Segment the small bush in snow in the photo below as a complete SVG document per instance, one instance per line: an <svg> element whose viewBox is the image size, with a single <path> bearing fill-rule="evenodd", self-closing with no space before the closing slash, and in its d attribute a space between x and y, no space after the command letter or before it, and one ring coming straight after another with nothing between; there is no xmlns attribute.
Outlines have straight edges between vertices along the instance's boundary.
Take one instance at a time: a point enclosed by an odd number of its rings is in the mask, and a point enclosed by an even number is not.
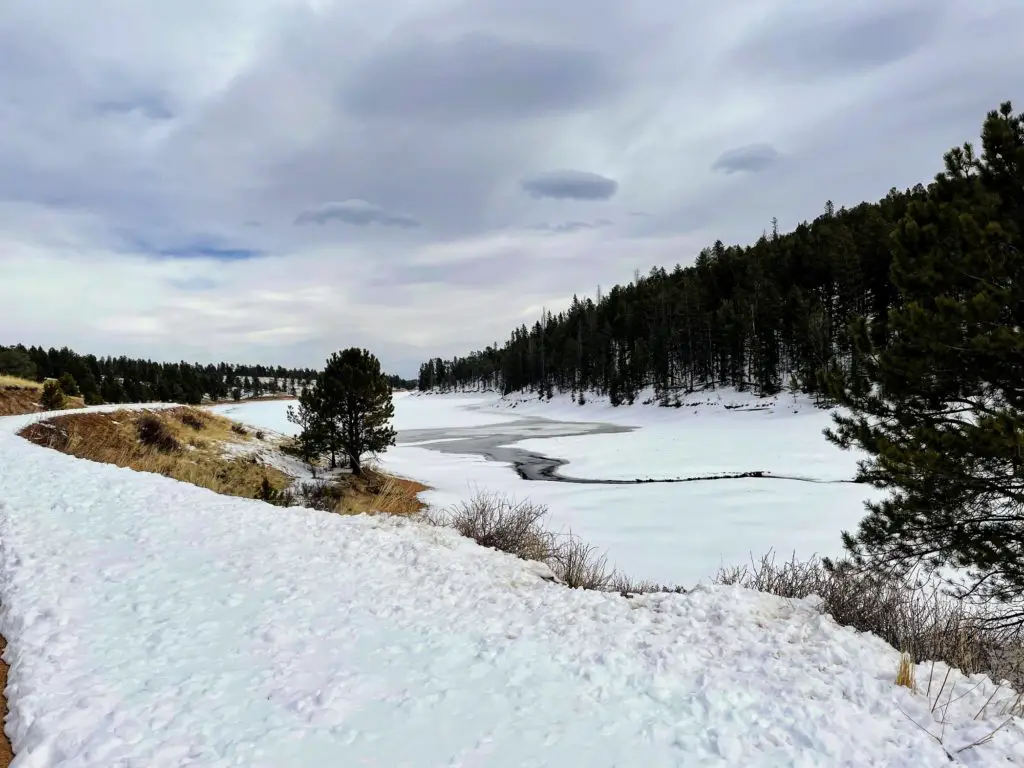
<svg viewBox="0 0 1024 768"><path fill-rule="evenodd" d="M548 564L559 579L569 587L596 590L607 590L614 580L616 575L607 571L606 557L598 554L596 548L585 543L577 537L570 534L556 547L552 553Z"/></svg>
<svg viewBox="0 0 1024 768"><path fill-rule="evenodd" d="M527 560L542 562L549 566L558 579L569 587L599 590L609 589L621 577L607 569L605 557L599 556L595 548L588 545L572 534L556 535L549 532L544 525L548 515L548 507L527 501L517 501L509 497L494 493L477 493L471 500L441 512L427 513L427 518L433 523L450 527L484 547L493 548Z"/></svg>
<svg viewBox="0 0 1024 768"><path fill-rule="evenodd" d="M499 494L487 493L477 493L472 499L435 515L432 522L452 527L462 535L472 539L482 546L495 549L515 555L523 559L547 562L555 551L555 537L544 529L543 523L548 513L547 507L526 501L519 502Z"/></svg>
<svg viewBox="0 0 1024 768"><path fill-rule="evenodd" d="M233 423L231 427L231 431L239 435L243 436L248 434L248 433L244 426L238 423Z"/></svg>

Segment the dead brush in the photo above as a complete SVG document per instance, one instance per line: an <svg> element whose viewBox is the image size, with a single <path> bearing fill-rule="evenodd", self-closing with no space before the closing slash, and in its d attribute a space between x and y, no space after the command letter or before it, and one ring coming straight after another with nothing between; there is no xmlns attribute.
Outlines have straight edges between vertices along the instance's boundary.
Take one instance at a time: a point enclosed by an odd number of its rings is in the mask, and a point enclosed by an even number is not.
<svg viewBox="0 0 1024 768"><path fill-rule="evenodd" d="M454 528L460 534L475 541L483 547L498 549L526 560L545 562L551 559L556 547L555 537L544 529L543 524L548 514L547 507L526 501L520 502L498 494L478 492L469 500L449 509L433 513L429 516L432 522Z"/></svg>
<svg viewBox="0 0 1024 768"><path fill-rule="evenodd" d="M556 534L549 532L545 526L548 515L548 507L494 493L478 492L469 500L442 511L428 510L425 517L432 523L453 528L462 535L475 541L483 547L497 549L524 559L545 563L562 583L572 588L607 590L618 581L624 581L616 572L608 570L605 557L572 533Z"/></svg>
<svg viewBox="0 0 1024 768"><path fill-rule="evenodd" d="M160 417L152 413L146 413L139 417L136 422L138 441L144 445L166 453L178 452L182 450L181 444Z"/></svg>
<svg viewBox="0 0 1024 768"><path fill-rule="evenodd" d="M575 589L606 590L615 581L615 574L608 571L606 556L598 554L596 549L570 533L557 545L549 557L548 563L557 577L567 586Z"/></svg>
<svg viewBox="0 0 1024 768"><path fill-rule="evenodd" d="M176 409L176 416L181 423L197 431L206 429L208 421L208 416L200 411L189 408Z"/></svg>

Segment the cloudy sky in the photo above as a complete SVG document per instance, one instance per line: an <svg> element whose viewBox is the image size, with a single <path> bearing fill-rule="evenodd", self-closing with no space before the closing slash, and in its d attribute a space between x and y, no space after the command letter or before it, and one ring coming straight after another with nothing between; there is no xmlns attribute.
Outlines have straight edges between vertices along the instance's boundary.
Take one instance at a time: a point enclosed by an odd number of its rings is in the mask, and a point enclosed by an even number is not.
<svg viewBox="0 0 1024 768"><path fill-rule="evenodd" d="M0 12L0 344L22 342L167 359L228 360L318 366L331 350L366 345L394 372L412 375L423 358L478 349L538 315L658 265L688 264L712 241L750 242L777 216L783 229L817 215L827 199L850 205L931 178L948 147L976 138L985 113L1007 98L1024 105L1024 4L1019 0L749 0L714 3L698 0L138 0L4 0Z"/></svg>

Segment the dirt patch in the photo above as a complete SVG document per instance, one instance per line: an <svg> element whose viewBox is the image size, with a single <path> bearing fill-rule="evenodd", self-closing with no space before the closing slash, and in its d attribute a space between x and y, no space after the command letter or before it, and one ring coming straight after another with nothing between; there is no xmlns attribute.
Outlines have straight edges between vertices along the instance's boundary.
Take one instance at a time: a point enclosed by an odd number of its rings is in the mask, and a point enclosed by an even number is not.
<svg viewBox="0 0 1024 768"><path fill-rule="evenodd" d="M0 723L5 723L7 718L8 710L7 702L5 694L7 684L8 672L8 664L0 659L0 705L2 705L2 719ZM0 768L7 768L13 760L13 751L9 740L5 732L0 727ZM6 640L0 635L0 654L4 653L6 649Z"/></svg>
<svg viewBox="0 0 1024 768"><path fill-rule="evenodd" d="M166 476L227 495L256 498L266 480L274 490L283 490L291 484L291 478L279 469L261 464L255 456L224 456L223 443L245 443L253 440L252 436L234 431L230 420L196 408L177 407L162 410L127 409L104 413L92 412L63 415L27 426L19 434L33 443L78 457Z"/></svg>

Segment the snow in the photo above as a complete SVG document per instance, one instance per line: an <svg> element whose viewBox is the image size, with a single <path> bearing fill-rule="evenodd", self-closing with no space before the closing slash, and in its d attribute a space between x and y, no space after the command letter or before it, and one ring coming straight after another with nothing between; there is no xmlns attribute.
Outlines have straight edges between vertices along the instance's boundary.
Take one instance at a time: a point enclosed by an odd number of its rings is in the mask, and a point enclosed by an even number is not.
<svg viewBox="0 0 1024 768"><path fill-rule="evenodd" d="M509 466L476 456L439 453L417 444L392 447L378 458L382 468L421 481L433 489L420 496L427 503L441 508L466 500L478 490L500 492L548 506L552 530L572 532L608 555L609 564L633 578L689 586L713 576L720 567L746 564L773 550L780 558L842 555L840 531L855 529L865 513L863 501L881 494L866 485L813 483L779 479L734 479L670 484L588 485L522 480ZM458 427L510 422L523 416L641 426L636 432L522 440L513 445L571 462L561 470L565 475L595 478L679 477L756 470L827 480L852 478L857 456L830 445L820 433L831 421L828 413L782 395L773 410L749 411L726 409L721 403L767 408L765 403L740 393L704 396L705 405L693 410L636 405L613 408L595 399L581 408L564 395L549 402L500 400L492 393L468 395L396 396L394 424L398 430L448 425ZM255 425L283 431L295 428L283 418L286 402L238 405L222 413Z"/></svg>
<svg viewBox="0 0 1024 768"><path fill-rule="evenodd" d="M13 433L36 416L0 418L0 630L8 641L10 714L6 726L17 756L13 768L175 766L643 766L947 766L946 751L927 730L953 751L984 737L1007 719L996 714L1008 693L999 693L982 720L973 719L995 687L985 678L960 679L945 727L937 722L926 697L892 685L899 654L879 639L842 628L816 611L812 600L788 601L735 588L701 588L689 594L634 598L568 589L542 580L533 566L418 522L380 517L347 517L223 496L166 478L73 458L28 443ZM1024 732L1014 719L988 741L957 756L967 766L995 766L1024 761Z"/></svg>
<svg viewBox="0 0 1024 768"><path fill-rule="evenodd" d="M635 432L521 441L517 447L569 460L569 465L562 469L563 475L612 479L654 478L661 479L759 470L778 475L825 480L849 480L855 475L858 454L841 450L826 442L821 431L832 423L827 411L814 407L805 399L785 394L763 399L729 390L685 396L682 408L662 407L655 404L613 407L601 402L579 406L563 394L546 403L534 397L490 402L489 407L496 413L510 412L565 421L598 421L642 427Z"/></svg>
<svg viewBox="0 0 1024 768"><path fill-rule="evenodd" d="M431 407L427 399L408 393L397 393L392 397L397 410L392 425L399 430L469 427L512 421L519 417L514 414L482 413L467 409L467 407L490 405L493 401L492 397L476 395L451 395L440 398L443 402L440 408ZM287 407L295 402L278 400L213 406L210 410L227 417L289 435L296 434L297 426L287 420Z"/></svg>

